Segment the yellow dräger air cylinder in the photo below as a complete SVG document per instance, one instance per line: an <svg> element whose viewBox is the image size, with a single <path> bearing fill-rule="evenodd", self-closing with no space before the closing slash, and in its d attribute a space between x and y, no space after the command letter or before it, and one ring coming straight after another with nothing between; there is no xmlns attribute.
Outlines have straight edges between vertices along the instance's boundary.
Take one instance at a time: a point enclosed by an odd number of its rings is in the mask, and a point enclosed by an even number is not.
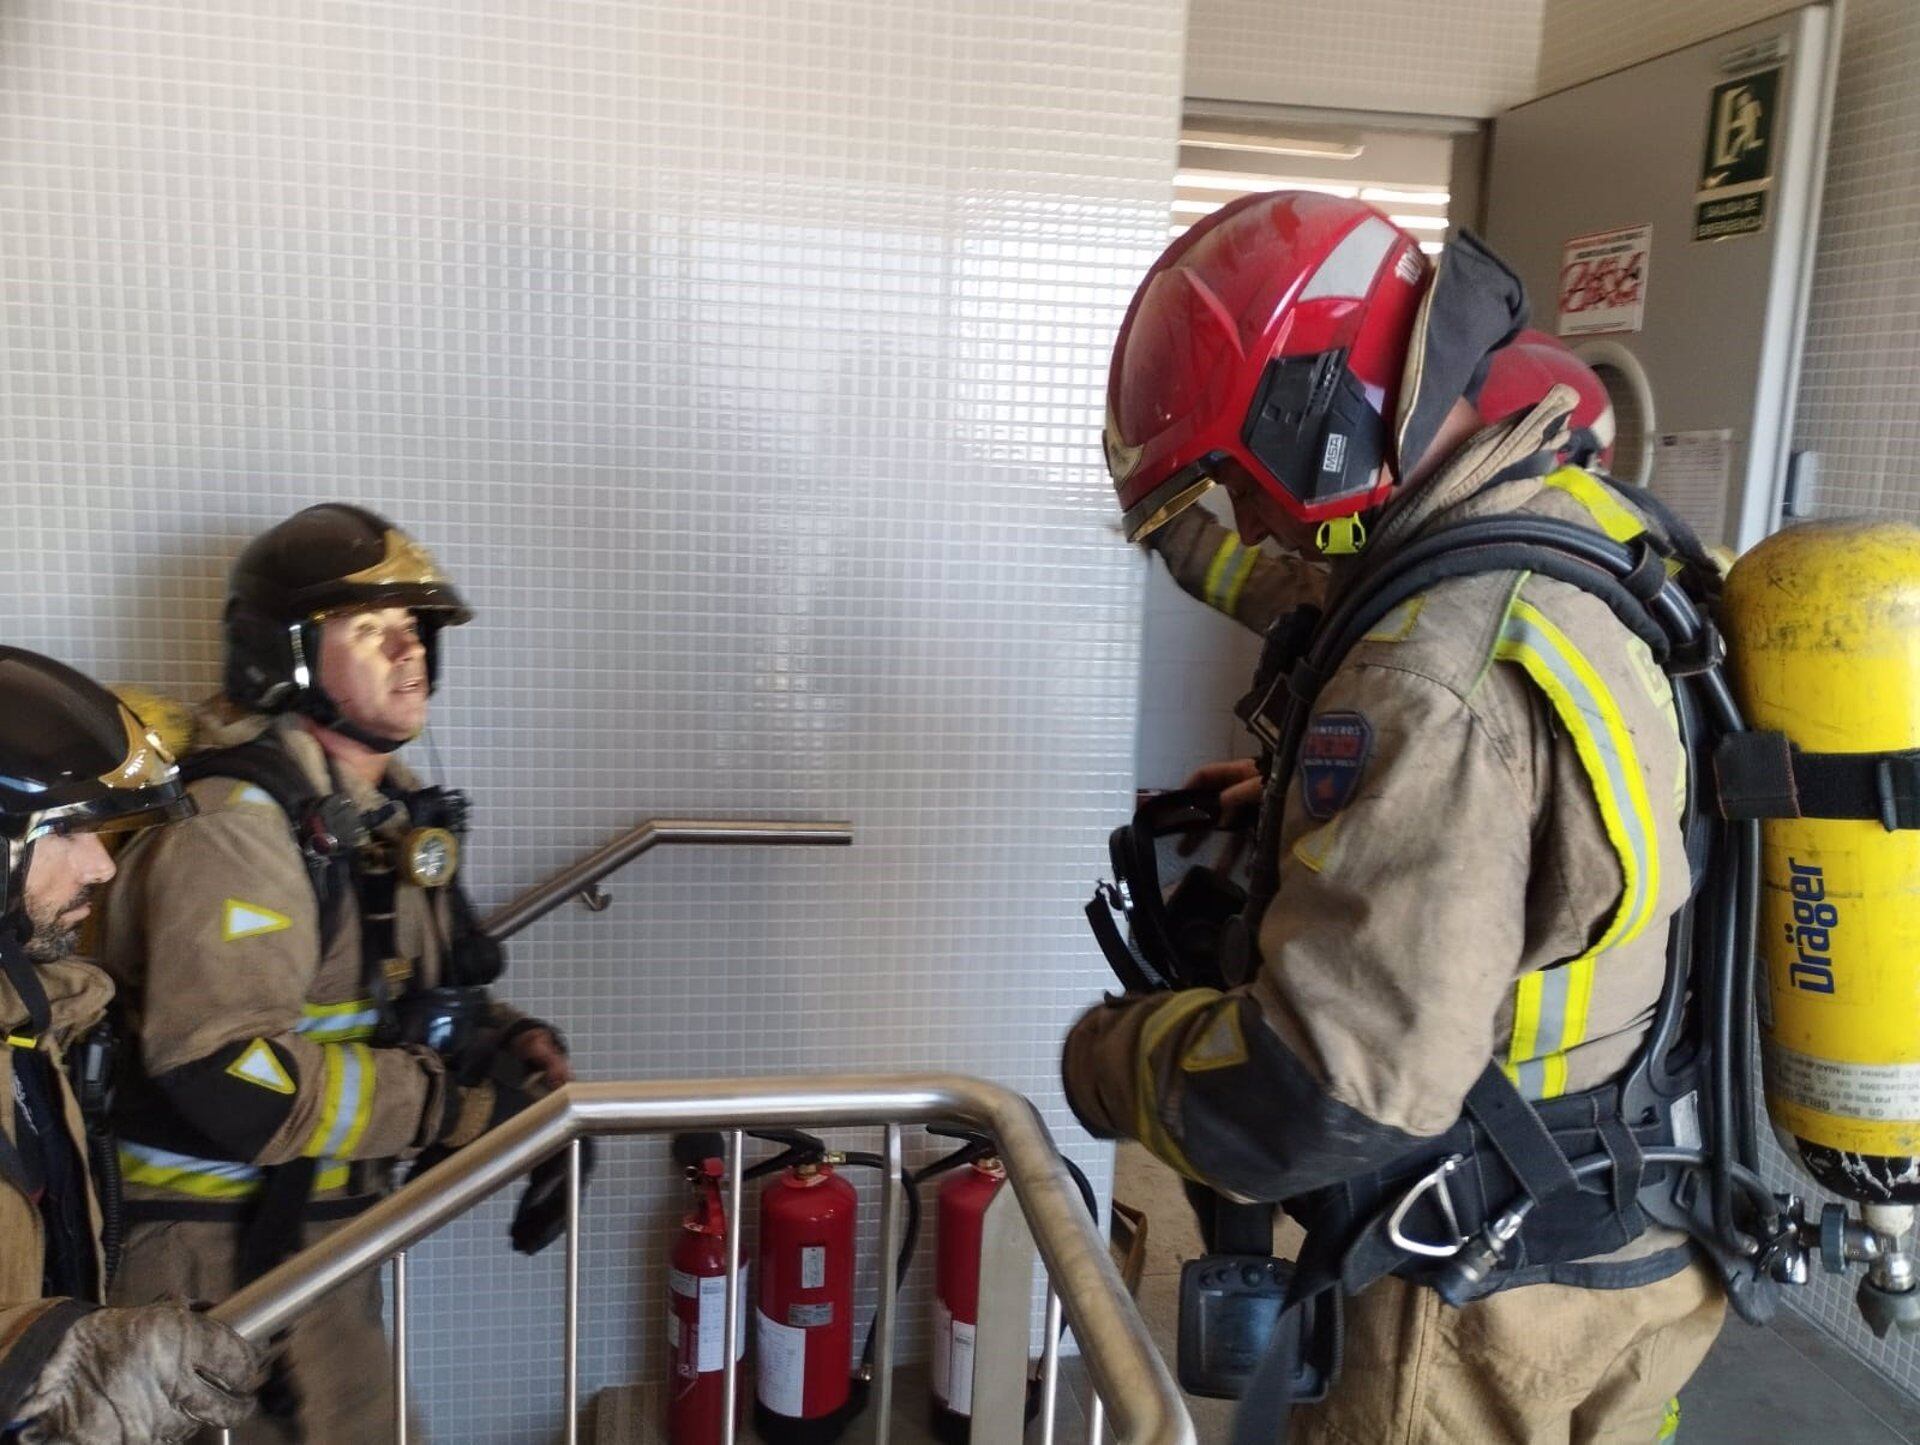
<svg viewBox="0 0 1920 1445"><path fill-rule="evenodd" d="M1802 817L1763 821L1763 881L1758 947L1768 977L1759 992L1768 1106L1777 1129L1816 1181L1836 1193L1871 1205L1904 1205L1920 1201L1920 830L1889 831L1880 820ZM1727 582L1723 609L1736 690L1749 727L1782 733L1803 753L1878 753L1920 748L1920 528L1889 523L1835 522L1798 525L1771 537L1740 559Z"/></svg>

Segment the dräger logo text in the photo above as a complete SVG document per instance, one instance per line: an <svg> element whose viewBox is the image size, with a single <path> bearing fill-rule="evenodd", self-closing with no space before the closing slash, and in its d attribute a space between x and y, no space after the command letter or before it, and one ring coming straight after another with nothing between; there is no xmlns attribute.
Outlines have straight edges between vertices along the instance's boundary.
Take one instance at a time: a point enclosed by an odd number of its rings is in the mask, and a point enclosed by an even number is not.
<svg viewBox="0 0 1920 1445"><path fill-rule="evenodd" d="M1840 920L1836 904L1827 900L1823 869L1817 865L1802 865L1789 858L1793 921L1785 930L1787 944L1795 951L1795 960L1789 966L1789 981L1794 988L1822 994L1835 994L1835 976L1831 954L1832 936Z"/></svg>

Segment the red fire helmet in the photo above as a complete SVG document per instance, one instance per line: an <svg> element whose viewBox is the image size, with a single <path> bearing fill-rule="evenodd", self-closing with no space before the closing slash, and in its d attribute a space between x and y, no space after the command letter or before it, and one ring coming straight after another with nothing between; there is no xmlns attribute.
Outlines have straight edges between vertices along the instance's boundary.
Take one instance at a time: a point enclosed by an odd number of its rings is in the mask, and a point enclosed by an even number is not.
<svg viewBox="0 0 1920 1445"><path fill-rule="evenodd" d="M1307 523L1352 516L1382 502L1391 483L1393 418L1420 302L1433 274L1415 239L1368 204L1318 193L1285 191L1245 196L1211 214L1174 241L1150 270L1132 300L1116 344L1108 386L1105 445L1130 540L1138 540L1197 498L1229 459L1243 468L1293 516Z"/></svg>
<svg viewBox="0 0 1920 1445"><path fill-rule="evenodd" d="M1561 456L1579 465L1594 462L1604 468L1610 464L1616 424L1611 399L1599 376L1558 339L1539 330L1522 330L1513 341L1490 355L1484 383L1477 399L1477 410L1488 423L1499 421L1536 405L1556 383L1571 386L1579 396L1569 423L1572 435Z"/></svg>

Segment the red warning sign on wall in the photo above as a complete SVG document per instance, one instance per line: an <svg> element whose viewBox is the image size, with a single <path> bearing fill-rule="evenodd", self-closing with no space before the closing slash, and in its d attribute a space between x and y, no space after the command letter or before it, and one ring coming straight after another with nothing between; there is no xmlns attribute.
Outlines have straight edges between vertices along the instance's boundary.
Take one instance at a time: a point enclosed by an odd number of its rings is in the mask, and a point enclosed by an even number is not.
<svg viewBox="0 0 1920 1445"><path fill-rule="evenodd" d="M1614 332L1637 332L1642 328L1651 240L1651 226L1645 224L1572 238L1564 243L1559 285L1557 331L1562 337Z"/></svg>

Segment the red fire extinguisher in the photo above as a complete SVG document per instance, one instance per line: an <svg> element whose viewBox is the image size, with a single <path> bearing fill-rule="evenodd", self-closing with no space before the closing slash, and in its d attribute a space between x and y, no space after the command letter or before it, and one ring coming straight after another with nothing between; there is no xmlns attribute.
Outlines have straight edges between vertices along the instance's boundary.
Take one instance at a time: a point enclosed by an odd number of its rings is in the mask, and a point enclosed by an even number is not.
<svg viewBox="0 0 1920 1445"><path fill-rule="evenodd" d="M803 1162L786 1169L762 1192L759 1250L760 1293L756 1324L756 1425L764 1439L783 1445L823 1445L838 1438L857 1409L849 1408L857 1194L828 1162Z"/></svg>
<svg viewBox="0 0 1920 1445"><path fill-rule="evenodd" d="M726 1170L722 1159L709 1158L688 1170L696 1194L693 1206L685 1216L670 1258L667 1334L671 1359L667 1413L667 1436L672 1445L720 1445L725 1414L723 1385L728 1224L719 1186ZM743 1264L740 1291L742 1316L748 1296L747 1267ZM744 1317L735 1341L735 1361L744 1355Z"/></svg>
<svg viewBox="0 0 1920 1445"><path fill-rule="evenodd" d="M937 1440L965 1445L971 1426L975 1333L978 1325L984 1221L988 1209L1007 1179L1000 1159L989 1155L972 1160L943 1185L939 1196L932 1374L932 1429Z"/></svg>
<svg viewBox="0 0 1920 1445"><path fill-rule="evenodd" d="M973 1131L934 1125L927 1128L932 1135L963 1141L960 1148L929 1164L910 1177L916 1189L935 1177L957 1171L941 1188L937 1212L937 1248L930 1423L933 1436L945 1445L964 1445L971 1437L976 1333L980 1315L981 1278L987 1214L1006 1182L1006 1171L990 1139ZM1095 1196L1084 1174L1070 1160L1061 1161L1073 1177L1091 1217L1098 1219ZM1040 1401L1039 1380L1030 1374L1026 1393L1025 1419L1035 1419Z"/></svg>

